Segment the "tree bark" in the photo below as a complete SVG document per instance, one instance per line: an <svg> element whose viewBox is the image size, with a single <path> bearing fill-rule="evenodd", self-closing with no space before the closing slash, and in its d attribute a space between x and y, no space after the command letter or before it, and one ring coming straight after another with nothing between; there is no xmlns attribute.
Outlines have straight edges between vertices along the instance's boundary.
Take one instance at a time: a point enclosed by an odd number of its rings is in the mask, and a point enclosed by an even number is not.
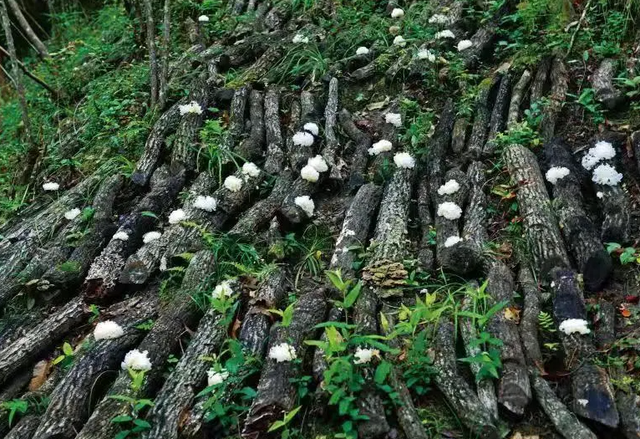
<svg viewBox="0 0 640 439"><path fill-rule="evenodd" d="M568 90L568 74L563 60L559 57L555 57L552 63L550 72L551 88L551 92L549 105L545 107L541 124L541 137L546 142L551 141L555 134L555 128L563 105L566 99L566 95Z"/></svg>
<svg viewBox="0 0 640 439"><path fill-rule="evenodd" d="M153 10L151 0L142 0L144 10L146 25L146 39L149 58L150 70L150 109L155 110L158 100L158 65L155 42L155 27L153 15Z"/></svg>
<svg viewBox="0 0 640 439"><path fill-rule="evenodd" d="M172 152L171 160L172 164L184 166L187 171L192 171L196 169L197 165L196 160L197 156L198 134L204 120L203 114L186 114L181 116L176 132ZM205 78L201 76L195 83L189 94L188 102L197 102L204 113L208 105L208 84Z"/></svg>
<svg viewBox="0 0 640 439"><path fill-rule="evenodd" d="M342 181L342 168L346 165L341 159L336 157L340 144L335 131L336 129L338 106L338 79L334 77L330 80L328 93L327 104L325 110L325 146L322 151L322 155L325 159L330 169L329 179Z"/></svg>
<svg viewBox="0 0 640 439"><path fill-rule="evenodd" d="M249 97L250 109L250 120L251 128L249 137L243 140L234 151L244 159L249 162L259 159L264 155L265 132L264 111L264 93L257 90L252 90Z"/></svg>
<svg viewBox="0 0 640 439"><path fill-rule="evenodd" d="M481 85L480 91L476 100L474 123L472 129L467 146L467 154L470 160L475 160L479 159L483 150L487 137L491 115L490 99L491 91L499 78L498 75L484 81Z"/></svg>
<svg viewBox="0 0 640 439"><path fill-rule="evenodd" d="M485 144L482 152L485 157L491 157L495 152L497 135L505 130L510 96L511 92L511 78L509 74L504 74L501 78L490 119L489 124L489 130L487 136L487 141Z"/></svg>
<svg viewBox="0 0 640 439"><path fill-rule="evenodd" d="M522 74L519 80L514 87L512 93L508 111L507 124L506 126L508 130L513 127L520 119L520 109L525 96L525 93L531 80L531 73L529 70L525 70Z"/></svg>
<svg viewBox="0 0 640 439"><path fill-rule="evenodd" d="M538 66L531 88L530 97L530 104L534 104L539 102L543 97L545 92L545 88L551 67L552 63L552 58L544 58Z"/></svg>
<svg viewBox="0 0 640 439"><path fill-rule="evenodd" d="M158 105L161 110L165 107L167 100L169 89L168 80L169 82L169 56L171 47L170 34L170 23L171 17L170 0L164 0L163 13L163 31L162 35L163 47L159 78L159 84Z"/></svg>
<svg viewBox="0 0 640 439"><path fill-rule="evenodd" d="M616 70L616 62L611 59L604 59L591 77L591 82L595 92L595 99L599 102L608 110L614 110L625 102L625 96L613 85L613 80Z"/></svg>
<svg viewBox="0 0 640 439"><path fill-rule="evenodd" d="M285 163L285 155L280 123L279 104L280 97L278 91L273 87L269 87L265 96L264 113L264 117L266 136L267 152L266 161L264 167L266 172L277 175L283 171Z"/></svg>
<svg viewBox="0 0 640 439"><path fill-rule="evenodd" d="M42 59L49 58L49 54L47 48L34 31L22 13L18 4L15 0L7 0L10 8L14 16L17 20L25 34L27 38L36 50Z"/></svg>
<svg viewBox="0 0 640 439"><path fill-rule="evenodd" d="M365 176L368 158L368 150L371 146L372 142L370 137L357 128L353 121L350 113L346 109L342 109L338 116L340 124L342 129L349 138L356 143L355 149L349 170L350 174L349 176L348 187L352 192L365 183Z"/></svg>

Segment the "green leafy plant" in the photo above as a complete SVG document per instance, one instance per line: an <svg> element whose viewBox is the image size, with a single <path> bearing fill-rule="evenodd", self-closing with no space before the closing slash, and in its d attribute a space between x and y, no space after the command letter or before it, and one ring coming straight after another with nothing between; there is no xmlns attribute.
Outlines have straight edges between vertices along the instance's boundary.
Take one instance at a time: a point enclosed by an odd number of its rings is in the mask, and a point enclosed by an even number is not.
<svg viewBox="0 0 640 439"><path fill-rule="evenodd" d="M54 365L60 364L63 369L68 369L73 363L75 355L72 346L68 342L64 342L61 348L62 354L54 359L52 363Z"/></svg>
<svg viewBox="0 0 640 439"><path fill-rule="evenodd" d="M0 408L8 412L8 424L11 428L16 414L24 415L27 411L29 409L29 405L27 401L20 399L12 399L14 400L5 401L0 404Z"/></svg>
<svg viewBox="0 0 640 439"><path fill-rule="evenodd" d="M121 429L113 439L137 438L141 437L143 433L147 431L151 428L151 424L142 418L142 414L145 409L155 406L151 399L139 399L126 395L110 395L108 398L125 403L127 413L113 417L111 422L119 425ZM132 394L137 395L140 391L145 379L145 371L138 371L128 368L127 370L131 380L130 387Z"/></svg>
<svg viewBox="0 0 640 439"><path fill-rule="evenodd" d="M538 324L540 328L544 331L552 333L556 331L554 321L552 316L548 312L541 311L538 316Z"/></svg>

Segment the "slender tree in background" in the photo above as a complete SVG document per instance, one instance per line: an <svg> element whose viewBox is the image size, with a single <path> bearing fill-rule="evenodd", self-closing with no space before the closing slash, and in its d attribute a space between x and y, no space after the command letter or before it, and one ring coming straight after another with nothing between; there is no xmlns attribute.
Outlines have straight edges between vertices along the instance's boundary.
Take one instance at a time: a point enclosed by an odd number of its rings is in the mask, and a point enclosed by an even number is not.
<svg viewBox="0 0 640 439"><path fill-rule="evenodd" d="M170 0L165 0L164 4L163 33L163 48L161 64L160 76L159 105L161 109L165 106L167 98L168 88L169 53L170 47Z"/></svg>
<svg viewBox="0 0 640 439"><path fill-rule="evenodd" d="M150 79L151 91L150 104L151 108L156 108L158 101L158 63L155 44L155 37L153 13L151 2L151 0L143 0L144 10L146 17L146 32L150 66Z"/></svg>
<svg viewBox="0 0 640 439"><path fill-rule="evenodd" d="M6 0L13 14L19 23L22 29L25 33L27 38L31 43L34 47L40 56L40 57L45 58L49 57L48 51L46 47L36 34L22 13L18 4L15 0Z"/></svg>
<svg viewBox="0 0 640 439"><path fill-rule="evenodd" d="M31 133L31 129L24 87L22 80L22 73L19 67L19 62L17 59L13 37L11 31L11 24L7 10L5 0L0 0L0 14L5 35L12 67L12 73L13 79L19 100L28 148L27 154L23 169L16 182L18 184L24 184L28 183L39 154L39 150L32 137Z"/></svg>

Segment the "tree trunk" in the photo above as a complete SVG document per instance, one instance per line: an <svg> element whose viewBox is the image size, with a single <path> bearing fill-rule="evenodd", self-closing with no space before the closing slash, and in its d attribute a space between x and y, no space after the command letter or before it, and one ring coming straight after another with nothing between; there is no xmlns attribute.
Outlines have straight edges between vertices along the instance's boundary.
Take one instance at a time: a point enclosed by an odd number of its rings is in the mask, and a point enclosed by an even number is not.
<svg viewBox="0 0 640 439"><path fill-rule="evenodd" d="M49 57L48 50L44 44L36 34L22 13L18 4L15 0L7 0L8 5L21 27L30 43L31 43L38 53L40 57L44 59Z"/></svg>
<svg viewBox="0 0 640 439"><path fill-rule="evenodd" d="M531 80L531 73L529 70L525 70L522 74L519 80L513 89L509 106L506 128L509 129L513 127L520 119L520 109L525 96L526 90Z"/></svg>
<svg viewBox="0 0 640 439"><path fill-rule="evenodd" d="M159 78L159 82L158 105L161 110L165 107L167 100L169 91L169 87L168 83L169 79L169 56L171 47L170 46L171 42L170 37L170 23L171 17L170 0L164 0L163 15L163 29L162 38L163 44L162 57Z"/></svg>
<svg viewBox="0 0 640 439"><path fill-rule="evenodd" d="M150 108L155 111L158 101L158 65L155 42L155 27L153 15L153 9L151 0L142 0L146 24L146 36L147 48L149 56L150 72Z"/></svg>

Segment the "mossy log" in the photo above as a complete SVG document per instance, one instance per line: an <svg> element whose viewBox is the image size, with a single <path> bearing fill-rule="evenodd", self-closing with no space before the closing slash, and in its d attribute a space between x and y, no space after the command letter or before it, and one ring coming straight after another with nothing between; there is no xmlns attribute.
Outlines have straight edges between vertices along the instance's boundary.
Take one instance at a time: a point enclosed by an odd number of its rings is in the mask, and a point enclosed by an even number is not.
<svg viewBox="0 0 640 439"><path fill-rule="evenodd" d="M577 333L569 334L559 331L565 354L565 365L572 374L572 392L574 400L573 411L580 416L613 428L618 427L619 417L615 403L614 393L606 371L595 365L592 358L595 353L595 349L589 336ZM586 308L583 295L574 271L567 269L554 269L551 274L553 294L553 310L555 319L559 325L567 319L579 319L586 320Z"/></svg>
<svg viewBox="0 0 640 439"><path fill-rule="evenodd" d="M559 228L552 211L549 197L535 155L528 149L520 145L510 145L505 152L505 158L509 172L513 181L517 186L517 198L519 203L520 215L523 219L526 237L531 249L536 267L543 277L554 267L569 267L569 260L564 246Z"/></svg>
<svg viewBox="0 0 640 439"><path fill-rule="evenodd" d="M185 271L184 277L179 290L173 292L171 300L159 306L159 315L151 329L137 348L141 351L147 351L149 360L154 367L146 373L145 380L138 392L134 393L130 385L131 379L127 371L121 371L109 390L108 395L125 395L133 397L150 397L162 382L164 369L160 366L165 363L170 354L175 351L180 341L180 335L190 327L196 324L200 313L190 294L198 288L207 288L207 280L214 269L215 259L212 253L203 250L194 255ZM120 429L118 425L111 422L114 417L125 414L127 410L127 404L105 396L98 404L88 420L77 435L75 439L112 439Z"/></svg>
<svg viewBox="0 0 640 439"><path fill-rule="evenodd" d="M128 236L126 240L112 238L102 252L92 263L83 284L83 295L90 300L103 299L114 293L116 284L128 258L142 241L143 235L152 230L157 223L157 217L162 215L169 207L183 186L185 178L185 169L181 166L162 166L155 171L151 181L151 190L135 207L131 213L123 222L118 229L118 233L124 233ZM148 215L145 212L152 212L156 217Z"/></svg>
<svg viewBox="0 0 640 439"><path fill-rule="evenodd" d="M280 419L294 407L296 390L294 384L290 380L299 374L297 365L290 362L278 362L274 359L268 357L262 370L257 389L257 393L246 419L242 433L242 437L252 439L266 437L266 431L273 421ZM295 350L297 358L304 358L308 347L303 343L305 339L313 338L316 331L315 326L324 321L327 310L326 296L324 288L302 294L294 308L291 324L287 327L277 327L272 330L269 346L272 347L286 342Z"/></svg>
<svg viewBox="0 0 640 439"><path fill-rule="evenodd" d="M594 90L595 90L595 99L603 105L608 110L614 110L625 102L625 97L620 90L616 88L613 82L616 71L616 61L612 59L604 59L593 74L591 78L591 82Z"/></svg>
<svg viewBox="0 0 640 439"><path fill-rule="evenodd" d="M249 303L249 307L243 319L238 338L247 352L260 358L264 357L268 341L268 339L273 317L269 312L270 309L279 309L290 287L287 270L279 267L260 285L254 296Z"/></svg>
<svg viewBox="0 0 640 439"><path fill-rule="evenodd" d="M95 341L95 345L89 348L76 362L51 394L48 406L32 439L52 439L75 438L78 431L89 416L89 401L93 391L93 387L104 373L118 367L126 354L143 337L143 332L134 326L153 317L157 308L157 298L152 288L152 293L126 300L124 304L118 304L117 309L124 315L113 315L107 312L111 319L124 328L125 332L120 338Z"/></svg>
<svg viewBox="0 0 640 439"><path fill-rule="evenodd" d="M350 139L355 142L355 146L351 162L349 168L349 173L348 188L353 191L365 183L365 176L368 158L368 151L372 144L371 137L358 129L353 121L351 114L346 109L342 109L338 116L341 128Z"/></svg>
<svg viewBox="0 0 640 439"><path fill-rule="evenodd" d="M498 422L489 409L481 403L476 394L463 377L458 373L455 342L455 329L453 323L443 318L435 329L434 366L437 371L434 381L439 390L445 397L460 421L475 434L482 438L493 439L500 438Z"/></svg>
<svg viewBox="0 0 640 439"><path fill-rule="evenodd" d="M483 148L482 154L486 157L491 157L495 152L497 135L505 130L508 113L508 108L510 103L511 87L511 76L508 74L503 74L500 80L489 123L489 128L487 136L487 140Z"/></svg>
<svg viewBox="0 0 640 439"><path fill-rule="evenodd" d="M88 312L81 298L75 298L55 311L48 317L12 344L0 350L0 383L4 383L11 375L20 370L58 342L68 331L87 318Z"/></svg>
<svg viewBox="0 0 640 439"><path fill-rule="evenodd" d="M612 261L610 256L603 246L596 228L588 216L584 208L584 201L582 196L580 182L577 176L579 171L571 153L557 139L546 144L544 148L544 155L549 167L565 167L570 170L570 174L560 179L556 183L551 185L554 209L558 217L560 228L568 249L579 270L583 275L585 286L589 291L598 291L610 275L613 267Z"/></svg>

